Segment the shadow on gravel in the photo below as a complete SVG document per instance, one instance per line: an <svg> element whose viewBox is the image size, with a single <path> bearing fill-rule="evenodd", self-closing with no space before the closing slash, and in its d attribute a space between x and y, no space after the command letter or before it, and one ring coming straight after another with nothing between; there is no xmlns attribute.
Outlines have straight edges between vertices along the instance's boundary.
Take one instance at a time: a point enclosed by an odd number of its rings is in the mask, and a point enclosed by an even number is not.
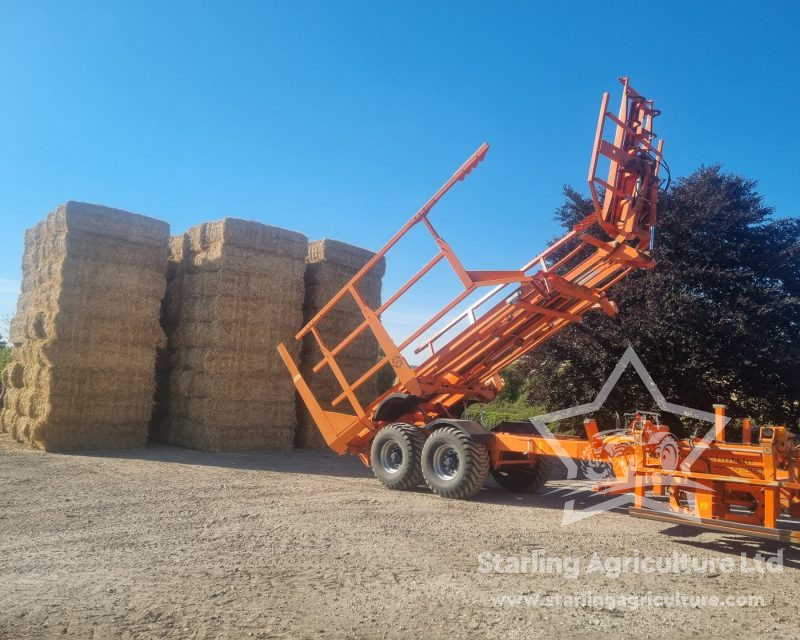
<svg viewBox="0 0 800 640"><path fill-rule="evenodd" d="M717 534L714 540L707 541L698 539L704 533L715 533L697 528L681 525L674 525L662 530L661 534L671 538L671 542L708 551L726 553L737 556L746 554L748 558L752 558L758 553L768 556L777 554L778 550L783 549L783 563L785 567L800 570L800 550L786 543L726 534ZM782 523L786 526L794 523Z"/></svg>
<svg viewBox="0 0 800 640"><path fill-rule="evenodd" d="M207 452L156 442L152 442L142 449L69 452L60 455L117 459L124 459L236 469L358 478L373 478L372 470L363 465L357 457L349 455L340 456L327 449L296 449L280 451L223 452L217 453ZM528 505L542 496L538 494L512 494L502 491L490 479L490 483L495 490L497 503L517 504L520 498ZM554 463L551 478L557 480L566 478L566 469L559 463ZM486 498L483 491L477 501L492 502L491 498ZM564 499L554 498L560 509Z"/></svg>
<svg viewBox="0 0 800 640"><path fill-rule="evenodd" d="M577 510L597 508L607 500L607 496L603 496L590 490L591 483L587 482L585 490L568 487L563 488L547 486L540 492L531 494L506 492L490 481L484 490L475 497L472 501L487 504L494 504L508 506L530 507L563 510L567 501L574 501L573 508ZM614 513L627 514L626 508L622 507L607 508L608 513Z"/></svg>
<svg viewBox="0 0 800 640"><path fill-rule="evenodd" d="M349 456L340 456L327 450L295 450L275 452L268 451L211 453L158 443L151 443L145 449L125 450L116 450L68 453L63 455L101 458L138 460L156 463L191 465L246 470L322 475L336 477L361 478L372 477L371 470L363 466L357 458Z"/></svg>
<svg viewBox="0 0 800 640"><path fill-rule="evenodd" d="M684 525L666 525L662 523L650 522L655 528L662 527L658 532L668 543L683 545L711 552L725 553L739 557L744 553L751 560L758 552L767 557L776 555L779 549L783 549L783 563L786 568L800 570L800 549L785 543L711 531ZM562 510L567 500L574 500L573 508L577 510L598 508L607 497L594 493L587 482L585 491L568 488L550 493L547 486L542 493L530 494L521 494L507 493L490 481L487 487L472 500L477 503ZM602 510L605 512L628 517L627 506ZM780 526L796 530L800 529L800 523L789 521L783 521ZM715 536L712 540L700 540L704 533Z"/></svg>
<svg viewBox="0 0 800 640"><path fill-rule="evenodd" d="M594 482L583 478L572 480L567 480L567 470L560 461L554 460L548 484L541 490L535 493L516 493L508 492L499 487L490 477L485 489L472 500L481 503L509 506L532 507L563 510L566 501L574 501L573 508L577 510L597 508L607 500L608 496L594 492L591 488ZM626 513L626 507L608 508L609 513ZM559 485L560 481L568 483Z"/></svg>

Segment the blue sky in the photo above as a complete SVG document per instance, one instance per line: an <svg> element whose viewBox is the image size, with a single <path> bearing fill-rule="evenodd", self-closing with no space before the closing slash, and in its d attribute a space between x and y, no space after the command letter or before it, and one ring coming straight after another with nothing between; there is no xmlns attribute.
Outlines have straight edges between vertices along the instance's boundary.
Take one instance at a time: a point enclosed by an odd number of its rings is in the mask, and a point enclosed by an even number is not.
<svg viewBox="0 0 800 640"><path fill-rule="evenodd" d="M674 176L684 175L700 165L721 162L725 168L758 179L767 202L781 215L797 215L796 189L800 150L799 3L793 2L734 3L666 2L635 6L581 2L72 2L0 2L0 230L0 315L13 313L20 272L23 232L61 202L71 199L105 204L167 220L175 234L196 223L228 215L249 218L303 232L311 238L330 237L377 249L483 140L492 144L486 162L466 181L455 188L432 219L471 268L518 268L558 231L551 218L564 182L583 188L601 93L609 89L616 104L619 75L629 75L638 91L655 98L664 114L657 123ZM403 268L433 254L431 244L415 243L389 267L387 286L398 283ZM435 302L431 289L400 310L394 322L410 324Z"/></svg>

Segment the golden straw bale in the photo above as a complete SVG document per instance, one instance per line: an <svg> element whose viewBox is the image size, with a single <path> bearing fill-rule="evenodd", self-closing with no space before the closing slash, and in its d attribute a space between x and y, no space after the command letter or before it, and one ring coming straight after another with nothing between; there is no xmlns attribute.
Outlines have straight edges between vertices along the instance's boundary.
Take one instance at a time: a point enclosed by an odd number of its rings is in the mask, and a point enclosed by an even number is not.
<svg viewBox="0 0 800 640"><path fill-rule="evenodd" d="M162 221L96 205L67 202L25 233L22 285L12 332L12 362L9 380L15 391L5 396L0 421L6 431L34 447L50 450L77 450L134 447L145 444L154 395L156 349L166 342L157 317L165 288L164 274L168 251L168 225Z"/></svg>
<svg viewBox="0 0 800 640"><path fill-rule="evenodd" d="M296 420L292 382L275 349L279 342L292 342L301 325L307 240L304 235L255 222L227 218L220 221L200 224L171 241L167 275L167 291L162 308L162 323L168 337L167 347L159 360L159 384L157 414L153 429L165 441L200 449L218 451L291 448Z"/></svg>

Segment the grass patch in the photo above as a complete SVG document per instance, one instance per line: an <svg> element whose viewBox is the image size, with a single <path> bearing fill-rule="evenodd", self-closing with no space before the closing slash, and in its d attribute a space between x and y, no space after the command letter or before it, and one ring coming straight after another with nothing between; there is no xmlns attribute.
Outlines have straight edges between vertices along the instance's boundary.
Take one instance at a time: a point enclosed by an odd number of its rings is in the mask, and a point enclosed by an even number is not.
<svg viewBox="0 0 800 640"><path fill-rule="evenodd" d="M524 397L519 397L513 401L500 397L489 403L478 403L470 405L463 414L466 419L477 421L489 430L503 421L528 421L531 417L545 412L543 408L529 404Z"/></svg>

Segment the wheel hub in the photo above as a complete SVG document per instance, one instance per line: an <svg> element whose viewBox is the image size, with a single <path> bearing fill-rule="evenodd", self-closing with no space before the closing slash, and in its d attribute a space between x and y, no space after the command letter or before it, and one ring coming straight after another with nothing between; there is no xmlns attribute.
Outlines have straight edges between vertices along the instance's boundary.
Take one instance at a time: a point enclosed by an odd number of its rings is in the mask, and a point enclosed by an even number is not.
<svg viewBox="0 0 800 640"><path fill-rule="evenodd" d="M443 479L451 479L458 473L459 465L459 456L457 451L451 446L447 444L442 444L433 452L433 468L436 474Z"/></svg>
<svg viewBox="0 0 800 640"><path fill-rule="evenodd" d="M381 467L388 473L397 473L402 465L403 461L403 452L401 447L395 442L388 441L381 448L379 456Z"/></svg>

